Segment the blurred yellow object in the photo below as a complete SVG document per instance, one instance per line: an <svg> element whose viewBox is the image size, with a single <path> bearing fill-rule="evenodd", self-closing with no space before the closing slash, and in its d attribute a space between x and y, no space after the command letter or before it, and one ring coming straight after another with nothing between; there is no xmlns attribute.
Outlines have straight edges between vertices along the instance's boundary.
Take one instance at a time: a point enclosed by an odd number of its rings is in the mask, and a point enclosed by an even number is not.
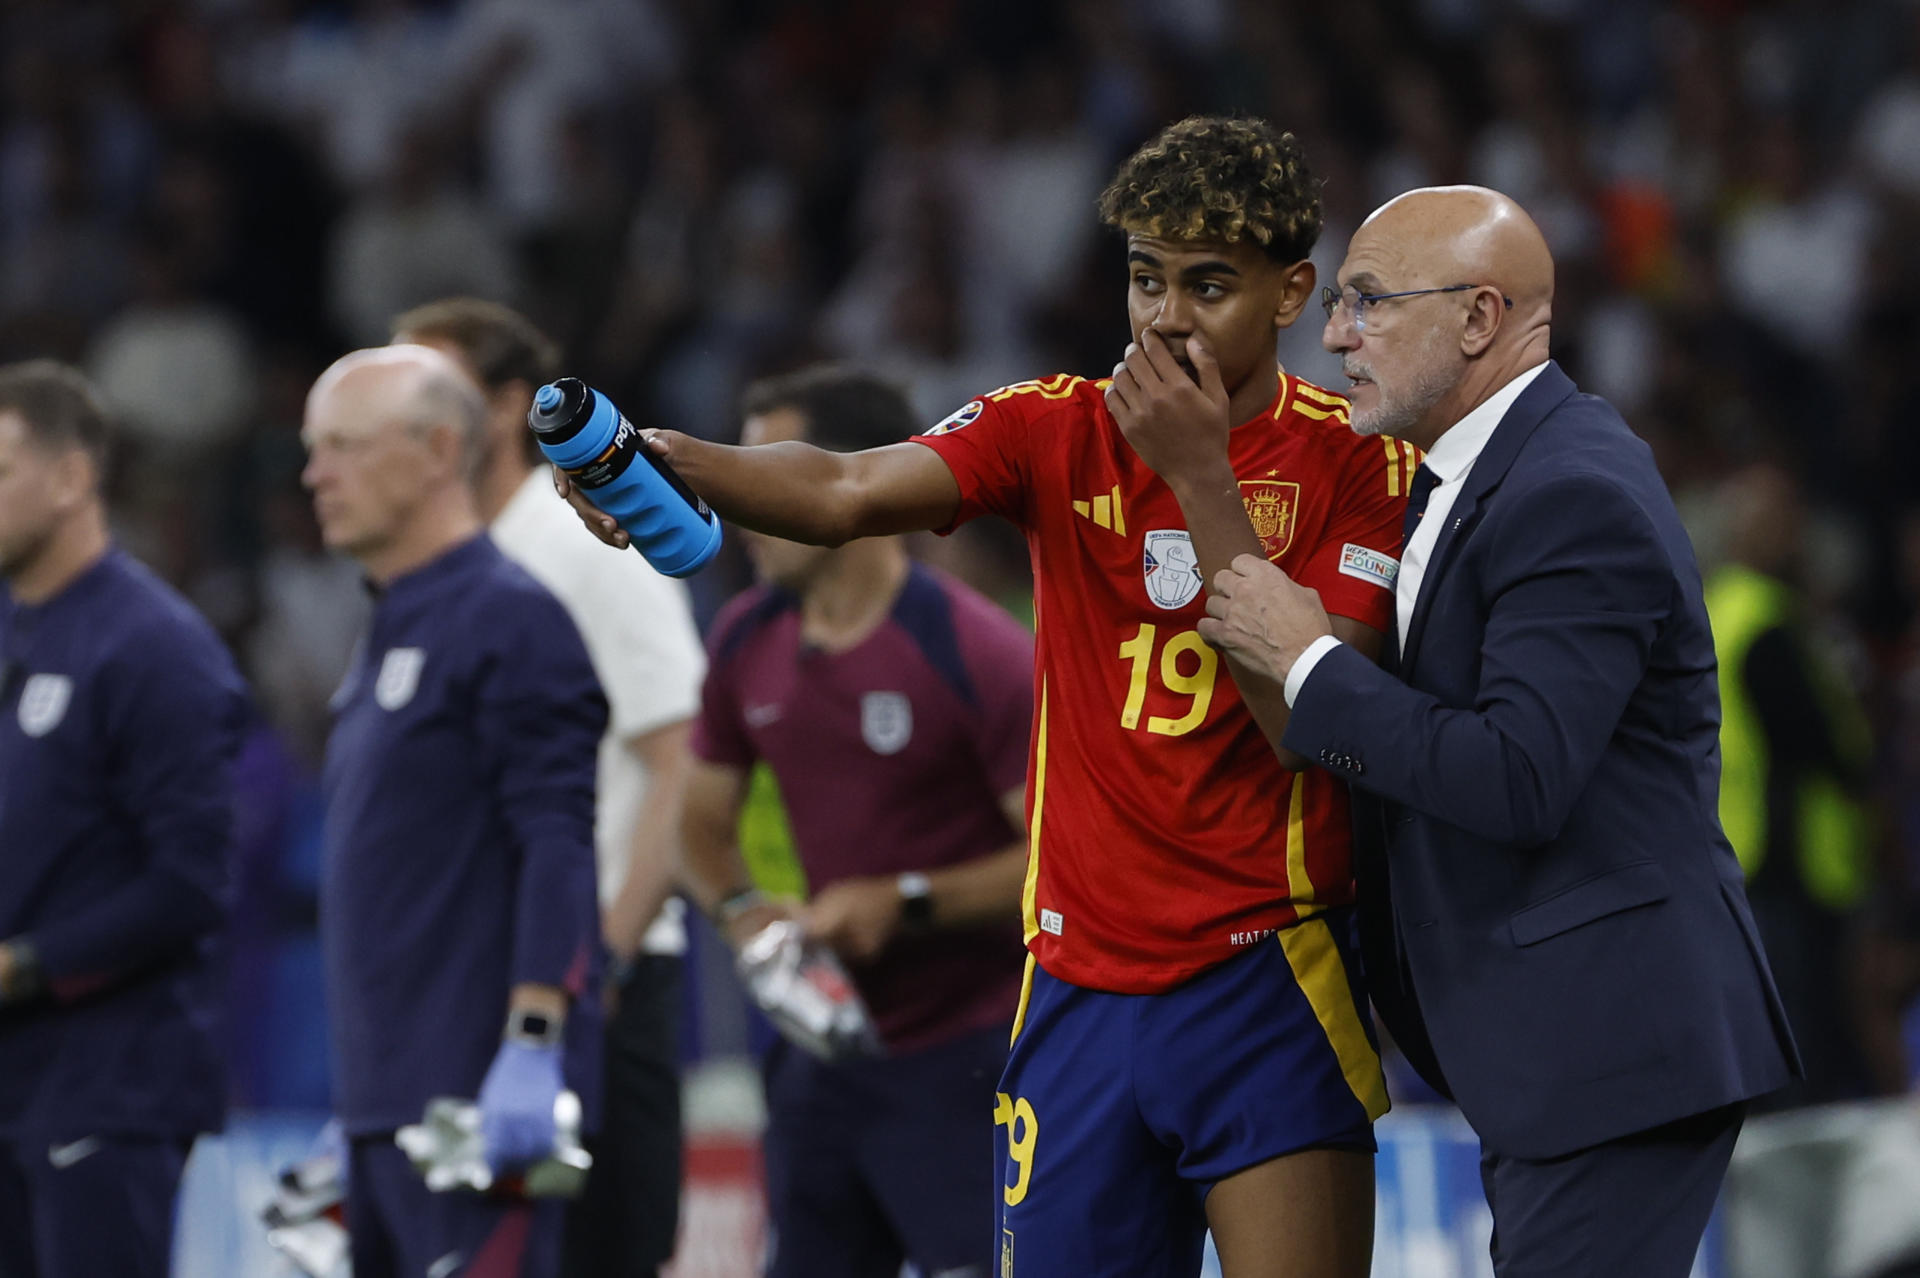
<svg viewBox="0 0 1920 1278"><path fill-rule="evenodd" d="M1767 794L1770 762L1765 733L1744 682L1745 660L1755 641L1768 631L1791 624L1795 612L1792 590L1776 579L1738 564L1721 568L1707 581L1705 595L1714 634L1722 705L1720 820L1749 880L1759 871L1770 843ZM1839 778L1823 771L1800 778L1795 801L1798 871L1810 899L1831 910L1845 910L1859 903L1869 885L1872 867L1870 821L1864 806L1848 793ZM1830 663L1801 645L1837 749L1863 764L1870 746L1864 714Z"/></svg>
<svg viewBox="0 0 1920 1278"><path fill-rule="evenodd" d="M758 763L751 774L748 793L741 812L738 833L739 847L754 886L770 897L804 900L808 891L805 873L798 860L778 783L769 767Z"/></svg>

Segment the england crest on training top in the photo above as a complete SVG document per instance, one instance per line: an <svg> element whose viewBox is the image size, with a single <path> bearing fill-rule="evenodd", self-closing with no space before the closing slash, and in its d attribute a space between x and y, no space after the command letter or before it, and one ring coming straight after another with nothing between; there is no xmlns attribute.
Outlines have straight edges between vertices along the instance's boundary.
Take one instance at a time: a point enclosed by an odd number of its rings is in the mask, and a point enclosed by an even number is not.
<svg viewBox="0 0 1920 1278"><path fill-rule="evenodd" d="M389 649L384 657L374 690L375 701L383 710L394 711L405 706L415 694L424 662L424 649L415 647Z"/></svg>
<svg viewBox="0 0 1920 1278"><path fill-rule="evenodd" d="M21 732L30 737L41 737L52 731L61 722L70 703L73 685L70 677L56 674L35 674L24 683L16 716Z"/></svg>
<svg viewBox="0 0 1920 1278"><path fill-rule="evenodd" d="M905 748L911 738L913 725L911 703L905 694L895 691L874 691L863 694L861 701L861 727L863 739L879 755L892 755Z"/></svg>

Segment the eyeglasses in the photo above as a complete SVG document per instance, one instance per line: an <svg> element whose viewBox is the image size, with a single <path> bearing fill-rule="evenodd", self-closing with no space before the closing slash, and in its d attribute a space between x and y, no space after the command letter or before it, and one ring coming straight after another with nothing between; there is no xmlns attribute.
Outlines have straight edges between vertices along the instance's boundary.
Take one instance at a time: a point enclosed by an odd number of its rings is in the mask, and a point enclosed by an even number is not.
<svg viewBox="0 0 1920 1278"><path fill-rule="evenodd" d="M1457 284L1447 286L1378 294L1365 294L1350 286L1340 290L1325 286L1321 289L1321 300L1327 317L1330 321L1337 311L1345 307L1356 332L1364 332L1366 328L1366 310L1374 303L1430 294L1457 292L1495 286L1478 284ZM1512 299L1502 294L1501 299L1505 309L1512 309Z"/></svg>

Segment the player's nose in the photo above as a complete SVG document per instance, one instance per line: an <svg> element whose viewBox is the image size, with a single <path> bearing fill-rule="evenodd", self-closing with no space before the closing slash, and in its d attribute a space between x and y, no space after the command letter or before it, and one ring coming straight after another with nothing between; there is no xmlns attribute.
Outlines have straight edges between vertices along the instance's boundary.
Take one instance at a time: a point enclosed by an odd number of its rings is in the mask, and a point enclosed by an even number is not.
<svg viewBox="0 0 1920 1278"><path fill-rule="evenodd" d="M1192 327L1192 311L1178 299L1177 295L1170 291L1163 299L1157 314L1149 326L1159 332L1171 342L1175 339L1183 339L1190 334Z"/></svg>

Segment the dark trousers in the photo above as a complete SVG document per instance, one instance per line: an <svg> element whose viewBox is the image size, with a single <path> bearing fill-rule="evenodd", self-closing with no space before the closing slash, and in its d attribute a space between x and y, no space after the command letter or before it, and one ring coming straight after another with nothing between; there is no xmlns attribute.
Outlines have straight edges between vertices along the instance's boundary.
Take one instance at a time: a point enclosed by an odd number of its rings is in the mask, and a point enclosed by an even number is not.
<svg viewBox="0 0 1920 1278"><path fill-rule="evenodd" d="M558 1271L562 1209L560 1200L515 1200L461 1191L432 1192L388 1133L354 1140L351 1145L346 1211L354 1278L552 1278Z"/></svg>
<svg viewBox="0 0 1920 1278"><path fill-rule="evenodd" d="M993 1125L994 1097L1011 1027L997 1026L902 1056L831 1065L778 1041L764 1065L768 1112L764 1150L770 1214L776 1240L769 1278L897 1278L904 1260L912 1260L924 1273L979 1278L995 1272Z"/></svg>
<svg viewBox="0 0 1920 1278"><path fill-rule="evenodd" d="M189 1142L89 1136L71 1141L0 1144L0 1278L166 1278L170 1266L176 1196Z"/></svg>
<svg viewBox="0 0 1920 1278"><path fill-rule="evenodd" d="M682 1176L682 1122L677 1040L682 959L646 954L636 961L606 1027L603 1113L598 1134L586 1144L595 1161L584 1194L568 1209L562 1271L569 1278L653 1278L675 1252Z"/></svg>
<svg viewBox="0 0 1920 1278"><path fill-rule="evenodd" d="M1496 1278L1687 1278L1724 1178L1745 1112L1744 1104L1717 1109L1554 1159L1526 1160L1482 1152L1482 1182L1495 1220L1491 1251Z"/></svg>

